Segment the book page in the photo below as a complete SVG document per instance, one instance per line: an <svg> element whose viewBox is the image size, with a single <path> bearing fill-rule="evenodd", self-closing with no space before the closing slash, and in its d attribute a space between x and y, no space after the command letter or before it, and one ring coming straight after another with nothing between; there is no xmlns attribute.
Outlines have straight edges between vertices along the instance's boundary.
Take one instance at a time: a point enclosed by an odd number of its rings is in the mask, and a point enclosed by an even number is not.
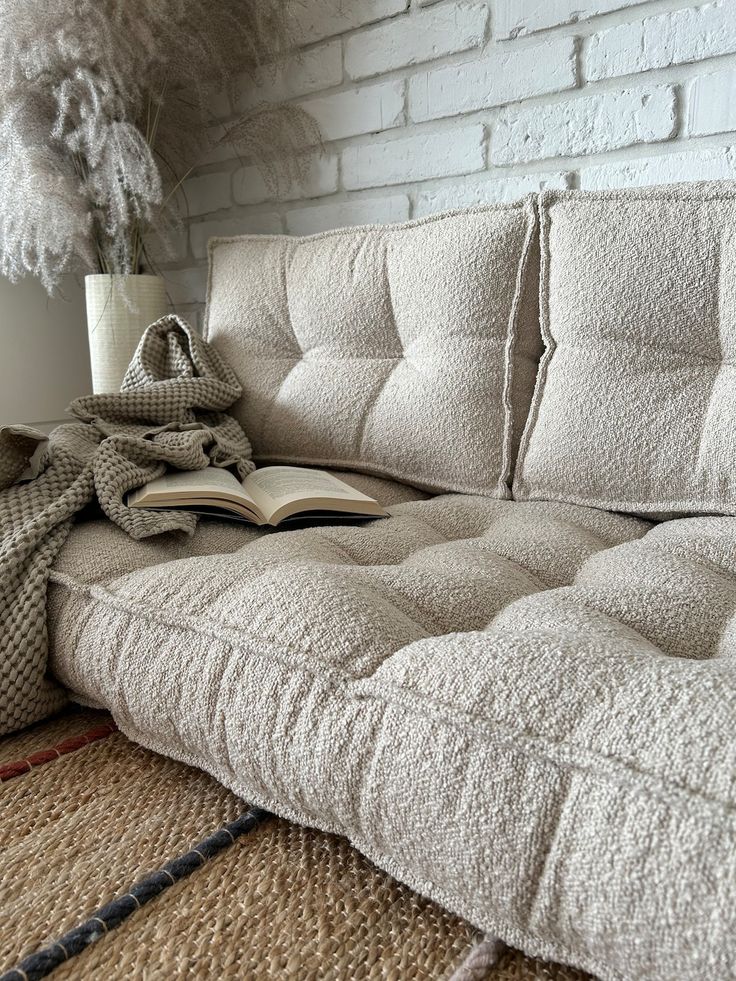
<svg viewBox="0 0 736 981"><path fill-rule="evenodd" d="M181 499L197 499L215 502L219 499L228 498L241 501L251 509L257 509L256 502L239 481L227 470L214 467L209 467L203 470L191 471L173 471L153 480L129 495L128 502L131 507L136 504L174 502Z"/></svg>
<svg viewBox="0 0 736 981"><path fill-rule="evenodd" d="M285 505L294 502L304 501L306 503L313 499L341 501L373 501L373 499L361 493L325 471L299 467L279 466L271 466L254 471L244 480L244 487L252 496L266 518Z"/></svg>

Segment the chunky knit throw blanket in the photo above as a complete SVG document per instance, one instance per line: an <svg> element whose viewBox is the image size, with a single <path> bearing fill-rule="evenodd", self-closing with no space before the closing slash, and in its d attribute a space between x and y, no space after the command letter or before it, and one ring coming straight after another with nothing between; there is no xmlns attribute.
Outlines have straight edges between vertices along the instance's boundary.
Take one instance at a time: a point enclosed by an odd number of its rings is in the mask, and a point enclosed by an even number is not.
<svg viewBox="0 0 736 981"><path fill-rule="evenodd" d="M130 510L125 503L125 493L162 474L169 467L186 470L234 465L242 477L253 469L250 444L239 424L225 412L242 393L235 375L214 350L186 323L168 315L148 328L129 367L119 393L90 396L75 400L68 410L78 421L56 427L37 465L38 474L29 480L22 479L43 435L25 427L7 427L0 431L0 710L0 736L34 722L57 710L67 700L64 691L47 674L46 589L49 569L68 534L75 515L96 498L105 514L136 540L176 529L192 534L197 516L181 511Z"/></svg>

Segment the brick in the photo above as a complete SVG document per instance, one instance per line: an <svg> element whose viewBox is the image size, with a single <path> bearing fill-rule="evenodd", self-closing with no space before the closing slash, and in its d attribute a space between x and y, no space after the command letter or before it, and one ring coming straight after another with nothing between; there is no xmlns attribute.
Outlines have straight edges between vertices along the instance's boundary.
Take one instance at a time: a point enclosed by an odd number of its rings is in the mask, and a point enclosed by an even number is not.
<svg viewBox="0 0 736 981"><path fill-rule="evenodd" d="M453 65L418 73L411 78L409 92L410 116L413 121L423 121L505 104L531 97L576 87L575 39L570 37L556 37L521 49L494 44L489 55L480 60Z"/></svg>
<svg viewBox="0 0 736 981"><path fill-rule="evenodd" d="M264 102L280 102L324 90L341 83L343 78L341 40L334 40L300 53L298 57L290 58L285 65L281 63L272 69L262 71L255 83L245 75L241 81L234 107L235 112L242 112Z"/></svg>
<svg viewBox="0 0 736 981"><path fill-rule="evenodd" d="M416 11L354 35L347 40L345 52L345 68L349 77L355 79L370 77L407 66L427 61L482 45L484 41L488 12L485 4L461 2L453 2L439 7Z"/></svg>
<svg viewBox="0 0 736 981"><path fill-rule="evenodd" d="M207 265L185 269L166 271L164 276L168 295L175 309L184 304L195 304L204 302L206 298Z"/></svg>
<svg viewBox="0 0 736 981"><path fill-rule="evenodd" d="M419 181L432 178L481 171L485 165L485 132L481 123L453 129L442 133L418 134L395 140L350 147L343 152L343 182L347 190Z"/></svg>
<svg viewBox="0 0 736 981"><path fill-rule="evenodd" d="M689 96L688 129L690 135L702 135L732 131L736 130L736 70L732 69L697 78L691 85Z"/></svg>
<svg viewBox="0 0 736 981"><path fill-rule="evenodd" d="M247 214L209 221L192 223L189 228L192 253L196 259L207 258L207 244L210 238L222 236L232 236L244 234L277 234L283 231L282 223L280 215L274 211L265 213Z"/></svg>
<svg viewBox="0 0 736 981"><path fill-rule="evenodd" d="M337 155L318 155L307 162L305 173L300 181L282 181L282 186L276 189L269 187L259 169L254 166L244 166L233 173L233 198L237 204L252 205L275 200L285 201L322 196L336 192L338 188L338 178Z"/></svg>
<svg viewBox="0 0 736 981"><path fill-rule="evenodd" d="M592 190L633 186L644 186L692 181L736 179L736 146L712 149L692 150L669 153L622 162L602 164L584 169L580 175L580 185L583 189Z"/></svg>
<svg viewBox="0 0 736 981"><path fill-rule="evenodd" d="M402 194L383 198L372 198L297 209L287 212L286 217L287 228L290 233L298 235L306 235L341 227L365 224L380 224L400 222L408 219L410 204L408 197Z"/></svg>
<svg viewBox="0 0 736 981"><path fill-rule="evenodd" d="M404 82L400 80L391 82L372 85L302 102L302 107L313 116L319 126L323 140L336 140L367 133L387 130L404 123Z"/></svg>
<svg viewBox="0 0 736 981"><path fill-rule="evenodd" d="M570 183L570 176L566 171L555 173L520 174L502 178L495 177L491 175L425 188L419 193L415 209L415 216L419 217L438 212L479 206L488 204L512 202L528 194L545 189L566 189Z"/></svg>
<svg viewBox="0 0 736 981"><path fill-rule="evenodd" d="M501 112L491 140L491 159L494 164L504 165L551 157L566 157L598 153L634 144L666 140L675 134L677 123L674 91L671 86L649 86L620 91L611 91L545 106L507 109Z"/></svg>
<svg viewBox="0 0 736 981"><path fill-rule="evenodd" d="M341 0L337 3L333 0L311 0L306 4L295 4L293 13L298 38L302 44L312 43L390 17L407 9L409 0Z"/></svg>
<svg viewBox="0 0 736 981"><path fill-rule="evenodd" d="M672 11L615 27L592 36L586 46L584 57L585 75L589 80L598 80L696 61L736 51L736 11L732 0L718 0L701 6Z"/></svg>
<svg viewBox="0 0 736 981"><path fill-rule="evenodd" d="M230 173L214 173L190 178L184 182L183 189L186 199L186 210L190 216L196 216L217 211L231 206Z"/></svg>
<svg viewBox="0 0 736 981"><path fill-rule="evenodd" d="M539 31L552 27L584 21L596 16L643 3L641 0L584 0L495 0L493 21L494 36L505 39Z"/></svg>

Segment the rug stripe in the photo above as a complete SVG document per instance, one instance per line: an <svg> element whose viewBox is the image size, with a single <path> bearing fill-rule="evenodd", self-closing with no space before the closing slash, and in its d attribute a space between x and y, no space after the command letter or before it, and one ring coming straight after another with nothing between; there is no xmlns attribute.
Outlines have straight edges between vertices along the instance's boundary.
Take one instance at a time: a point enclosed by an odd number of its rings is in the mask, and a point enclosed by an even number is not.
<svg viewBox="0 0 736 981"><path fill-rule="evenodd" d="M273 815L255 806L210 835L188 852L174 859L133 885L130 890L99 909L84 922L66 933L55 942L26 957L14 968L0 975L0 981L39 981L68 959L80 953L172 885L189 875L207 861L234 843L237 839L253 830Z"/></svg>
<svg viewBox="0 0 736 981"><path fill-rule="evenodd" d="M117 725L113 721L90 729L83 733L65 740L50 748L36 752L23 759L6 764L0 765L0 784L28 772L33 769L80 749L94 742L107 737L117 731Z"/></svg>

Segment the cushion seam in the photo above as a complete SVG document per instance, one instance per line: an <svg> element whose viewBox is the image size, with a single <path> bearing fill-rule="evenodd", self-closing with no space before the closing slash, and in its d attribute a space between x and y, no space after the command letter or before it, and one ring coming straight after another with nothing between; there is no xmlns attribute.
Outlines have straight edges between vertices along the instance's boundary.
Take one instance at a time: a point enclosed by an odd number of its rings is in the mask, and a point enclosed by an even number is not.
<svg viewBox="0 0 736 981"><path fill-rule="evenodd" d="M538 227L536 207L530 201L527 213L528 226L517 270L516 285L507 327L504 357L504 382L502 394L502 402L505 414L501 461L501 469L498 480L498 489L507 498L511 496L511 487L512 461L511 456L514 433L518 424L515 416L513 400L514 359L519 330L519 321L523 298L527 284L529 260L534 235Z"/></svg>
<svg viewBox="0 0 736 981"><path fill-rule="evenodd" d="M696 202L707 201L717 203L723 200L736 201L736 184L732 180L727 182L731 187L713 187L714 183L725 183L711 181L633 188L611 188L603 190L557 189L546 189L540 192L541 203L546 206L560 202L576 206L586 206L586 202L593 201L615 202L617 205L628 202L651 201L679 204L688 200Z"/></svg>
<svg viewBox="0 0 736 981"><path fill-rule="evenodd" d="M736 517L736 501L725 501L721 499L714 502L700 498L693 500L670 500L652 499L642 502L620 499L611 501L595 497L589 498L573 495L550 486L542 486L539 481L535 481L533 495L527 496L524 500L558 501L601 510L626 512L630 510L638 514L675 512L726 517ZM514 490L529 494L521 484ZM727 507L731 511L723 511Z"/></svg>
<svg viewBox="0 0 736 981"><path fill-rule="evenodd" d="M524 472L525 462L536 425L546 382L547 372L557 346L549 328L549 298L547 286L550 265L549 234L551 219L548 208L540 207L539 220L540 250L539 297L539 324L545 349L540 360L533 394L528 416L524 428L518 451L512 490L512 497L527 493ZM547 196L543 195L540 201L545 202Z"/></svg>

